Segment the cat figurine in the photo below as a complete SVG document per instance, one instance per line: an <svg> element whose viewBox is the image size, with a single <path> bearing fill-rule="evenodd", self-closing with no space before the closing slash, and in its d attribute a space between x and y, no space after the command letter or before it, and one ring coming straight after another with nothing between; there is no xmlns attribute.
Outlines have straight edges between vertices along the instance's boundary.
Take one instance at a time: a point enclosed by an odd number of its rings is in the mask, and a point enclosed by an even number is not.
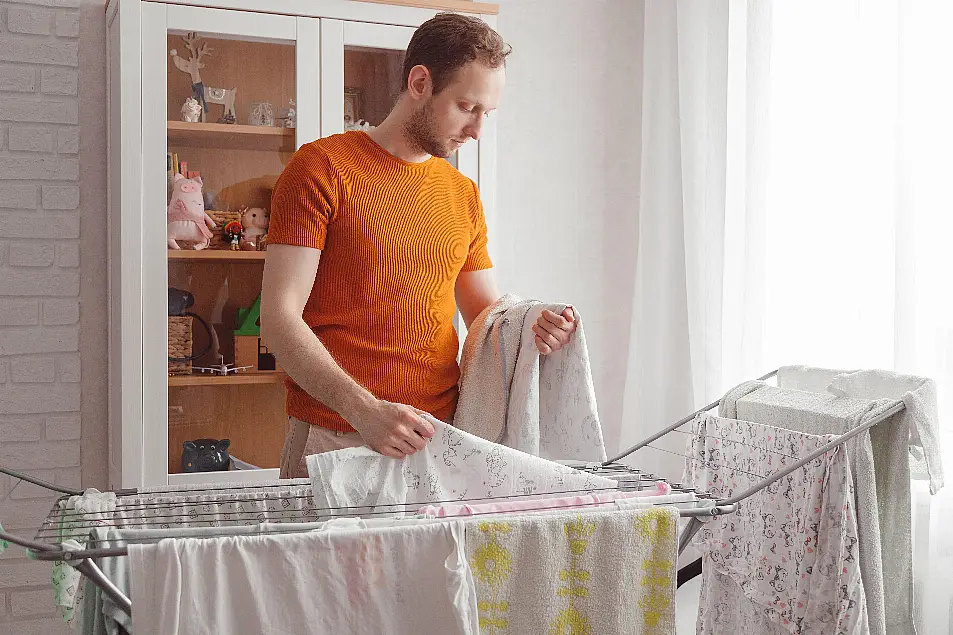
<svg viewBox="0 0 953 635"><path fill-rule="evenodd" d="M228 451L230 439L217 440L213 439L197 439L193 441L184 441L181 462L182 472L186 473L199 472L228 471L231 461Z"/></svg>
<svg viewBox="0 0 953 635"><path fill-rule="evenodd" d="M176 241L191 242L193 250L201 250L209 246L213 233L209 230L216 227L214 220L206 213L202 189L203 184L200 176L190 179L186 178L181 174L176 174L173 181L173 191L167 212L167 237L168 247L175 250L182 249Z"/></svg>

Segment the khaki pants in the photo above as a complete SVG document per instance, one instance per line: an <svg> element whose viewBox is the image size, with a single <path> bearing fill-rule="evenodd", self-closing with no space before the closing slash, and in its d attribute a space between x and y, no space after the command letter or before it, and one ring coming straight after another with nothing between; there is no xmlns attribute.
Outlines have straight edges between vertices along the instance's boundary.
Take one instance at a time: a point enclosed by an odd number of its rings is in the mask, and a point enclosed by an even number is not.
<svg viewBox="0 0 953 635"><path fill-rule="evenodd" d="M356 432L342 432L330 430L321 426L310 424L289 416L289 425L282 453L280 467L280 478L308 478L308 474L305 457L312 454L316 454L340 449L365 445L363 438Z"/></svg>

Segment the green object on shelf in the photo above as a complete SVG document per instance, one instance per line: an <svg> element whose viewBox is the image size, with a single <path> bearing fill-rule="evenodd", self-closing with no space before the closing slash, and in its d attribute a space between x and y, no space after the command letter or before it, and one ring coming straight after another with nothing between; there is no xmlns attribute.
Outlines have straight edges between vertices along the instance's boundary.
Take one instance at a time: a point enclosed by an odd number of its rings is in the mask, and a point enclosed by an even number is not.
<svg viewBox="0 0 953 635"><path fill-rule="evenodd" d="M235 336L260 336L260 323L259 325L261 295L259 294L254 303L249 308L238 308L237 313L236 328L234 332Z"/></svg>

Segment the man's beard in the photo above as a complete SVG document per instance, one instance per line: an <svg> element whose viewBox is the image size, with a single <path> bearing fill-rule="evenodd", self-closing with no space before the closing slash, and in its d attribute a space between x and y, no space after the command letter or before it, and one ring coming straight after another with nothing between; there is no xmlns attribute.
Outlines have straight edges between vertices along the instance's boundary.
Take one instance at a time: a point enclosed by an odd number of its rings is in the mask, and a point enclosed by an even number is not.
<svg viewBox="0 0 953 635"><path fill-rule="evenodd" d="M430 99L422 107L414 112L405 124L404 131L409 141L418 149L435 157L446 158L452 153L452 149L438 139L435 133L434 118Z"/></svg>

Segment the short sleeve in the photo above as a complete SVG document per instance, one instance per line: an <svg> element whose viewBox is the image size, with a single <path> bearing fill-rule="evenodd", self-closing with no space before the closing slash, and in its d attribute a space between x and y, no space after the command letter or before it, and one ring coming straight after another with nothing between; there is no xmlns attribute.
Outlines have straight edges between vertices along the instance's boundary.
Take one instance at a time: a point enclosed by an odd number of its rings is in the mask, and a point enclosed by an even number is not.
<svg viewBox="0 0 953 635"><path fill-rule="evenodd" d="M323 250L326 242L328 226L334 220L338 199L338 178L326 155L312 143L304 146L295 153L277 180L272 194L268 238L269 244L288 244Z"/></svg>
<svg viewBox="0 0 953 635"><path fill-rule="evenodd" d="M474 198L471 208L470 218L471 222L471 239L467 257L462 268L464 272L488 269L493 267L487 248L488 241L487 228L483 206L475 183L473 183Z"/></svg>

